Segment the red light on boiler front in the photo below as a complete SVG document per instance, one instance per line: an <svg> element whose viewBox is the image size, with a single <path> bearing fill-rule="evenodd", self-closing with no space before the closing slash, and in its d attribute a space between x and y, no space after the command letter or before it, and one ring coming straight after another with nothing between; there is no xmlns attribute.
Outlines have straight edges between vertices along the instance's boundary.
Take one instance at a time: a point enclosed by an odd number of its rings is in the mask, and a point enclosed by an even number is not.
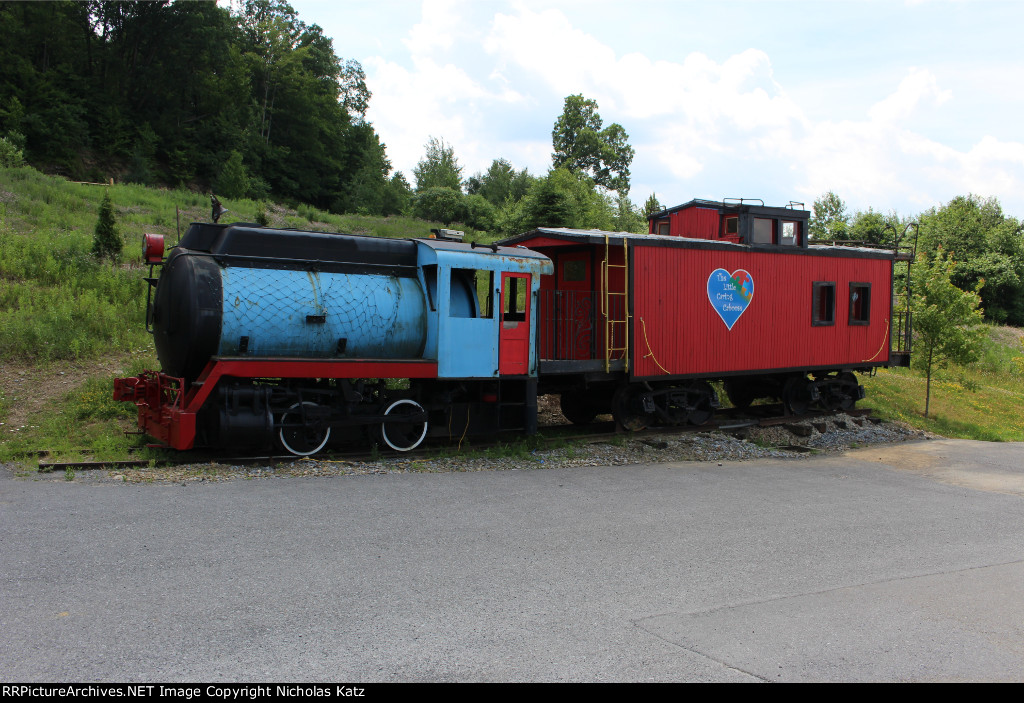
<svg viewBox="0 0 1024 703"><path fill-rule="evenodd" d="M144 234L143 243L143 252L145 263L157 264L162 262L164 250L164 239L162 235L156 234Z"/></svg>

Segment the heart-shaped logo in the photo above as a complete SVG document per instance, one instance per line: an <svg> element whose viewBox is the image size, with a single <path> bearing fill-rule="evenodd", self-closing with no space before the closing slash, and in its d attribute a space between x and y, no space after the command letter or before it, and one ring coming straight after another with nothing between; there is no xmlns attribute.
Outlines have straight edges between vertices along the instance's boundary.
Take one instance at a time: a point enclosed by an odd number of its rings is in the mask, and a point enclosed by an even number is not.
<svg viewBox="0 0 1024 703"><path fill-rule="evenodd" d="M709 301L730 331L739 318L745 311L751 302L754 291L754 280L747 270L739 269L730 274L725 270L720 268L713 271L710 275L707 282L707 292Z"/></svg>

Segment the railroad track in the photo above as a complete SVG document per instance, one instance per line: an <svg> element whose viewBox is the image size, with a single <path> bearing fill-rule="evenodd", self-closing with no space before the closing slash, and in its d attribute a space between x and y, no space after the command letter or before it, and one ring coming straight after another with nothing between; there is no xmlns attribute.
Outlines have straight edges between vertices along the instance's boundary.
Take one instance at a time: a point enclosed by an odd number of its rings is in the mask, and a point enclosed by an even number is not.
<svg viewBox="0 0 1024 703"><path fill-rule="evenodd" d="M611 437L622 436L638 439L646 439L712 431L737 432L749 427L765 427L796 423L820 421L840 413L823 411L806 413L798 416L781 414L782 404L757 406L743 411L733 408L718 411L712 421L699 426L657 427L631 432L621 431L611 421L591 423L587 425L547 425L541 427L541 432L551 433L537 440L541 446L572 441L586 443L608 441ZM222 452L189 451L180 453L167 460L139 459L101 461L51 461L42 457L38 463L38 471L42 473L71 470L102 470L211 463L237 465L290 463L310 458L284 454L266 453L239 455ZM350 451L335 449L320 453L313 460L361 462L384 458L424 459L451 451L453 439L435 438L420 449L403 453L366 450L362 448ZM473 450L479 450L502 445L521 436L499 437L488 443L473 442ZM842 411L847 416L872 419L870 409ZM45 456L50 453L40 449L37 455Z"/></svg>

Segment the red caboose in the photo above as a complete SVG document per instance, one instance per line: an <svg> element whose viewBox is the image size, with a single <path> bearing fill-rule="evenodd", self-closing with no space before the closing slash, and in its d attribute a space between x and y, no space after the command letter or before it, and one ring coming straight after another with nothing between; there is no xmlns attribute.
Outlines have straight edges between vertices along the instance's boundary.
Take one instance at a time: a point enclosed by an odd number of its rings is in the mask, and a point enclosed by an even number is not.
<svg viewBox="0 0 1024 703"><path fill-rule="evenodd" d="M850 408L864 393L853 372L867 372L879 366L904 365L909 361L908 315L894 306L894 263L906 258L893 250L813 244L807 237L807 210L697 200L650 216L650 235L564 229L540 229L506 240L503 244L519 244L547 255L555 263L555 274L542 278L539 302L540 393L560 393L566 417L580 423L608 410L627 428L653 423L706 422L718 400L709 382L722 381L733 405L746 406L759 397L781 397L790 412L800 415L814 403L829 409Z"/></svg>

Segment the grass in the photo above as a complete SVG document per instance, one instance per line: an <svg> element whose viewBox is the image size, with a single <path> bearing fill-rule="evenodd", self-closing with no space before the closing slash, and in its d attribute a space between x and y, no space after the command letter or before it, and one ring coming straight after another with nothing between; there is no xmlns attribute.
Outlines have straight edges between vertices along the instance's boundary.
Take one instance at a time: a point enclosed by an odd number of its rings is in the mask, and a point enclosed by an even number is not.
<svg viewBox="0 0 1024 703"><path fill-rule="evenodd" d="M47 176L29 167L0 169L0 359L43 361L95 358L111 351L126 351L145 345L150 339L144 328L145 268L141 261L142 233L161 233L170 244L178 240L178 219L183 232L191 221L209 221L209 197L183 190L156 189L133 184L103 186L82 184ZM330 214L302 204L295 211L284 206L243 199L222 202L230 211L225 221L255 221L257 212L265 206L270 226L346 232L387 237L425 237L440 224L409 218ZM100 201L108 190L115 205L116 219L124 250L118 262L98 261L90 254ZM488 234L467 229L467 241L489 241Z"/></svg>
<svg viewBox="0 0 1024 703"><path fill-rule="evenodd" d="M136 413L133 404L115 402L112 397L112 380L115 375L87 378L81 385L52 399L39 411L30 415L26 424L18 427L0 426L0 461L35 462L40 450L49 451L49 461L74 461L86 458L111 461L125 458L132 452L136 458L160 460L166 457L161 450L145 448L146 439L140 435L125 435L124 430L133 425ZM124 371L128 375L138 373L147 367L152 368L157 362L152 358L138 358Z"/></svg>
<svg viewBox="0 0 1024 703"><path fill-rule="evenodd" d="M933 373L929 418L924 417L926 379L921 371L908 369L882 369L875 377L863 379L867 395L861 406L872 408L880 417L906 423L914 427L949 437L993 441L1024 441L1024 357L1024 350L1018 330L1002 327L990 327L987 342L981 359L968 367L953 367Z"/></svg>

